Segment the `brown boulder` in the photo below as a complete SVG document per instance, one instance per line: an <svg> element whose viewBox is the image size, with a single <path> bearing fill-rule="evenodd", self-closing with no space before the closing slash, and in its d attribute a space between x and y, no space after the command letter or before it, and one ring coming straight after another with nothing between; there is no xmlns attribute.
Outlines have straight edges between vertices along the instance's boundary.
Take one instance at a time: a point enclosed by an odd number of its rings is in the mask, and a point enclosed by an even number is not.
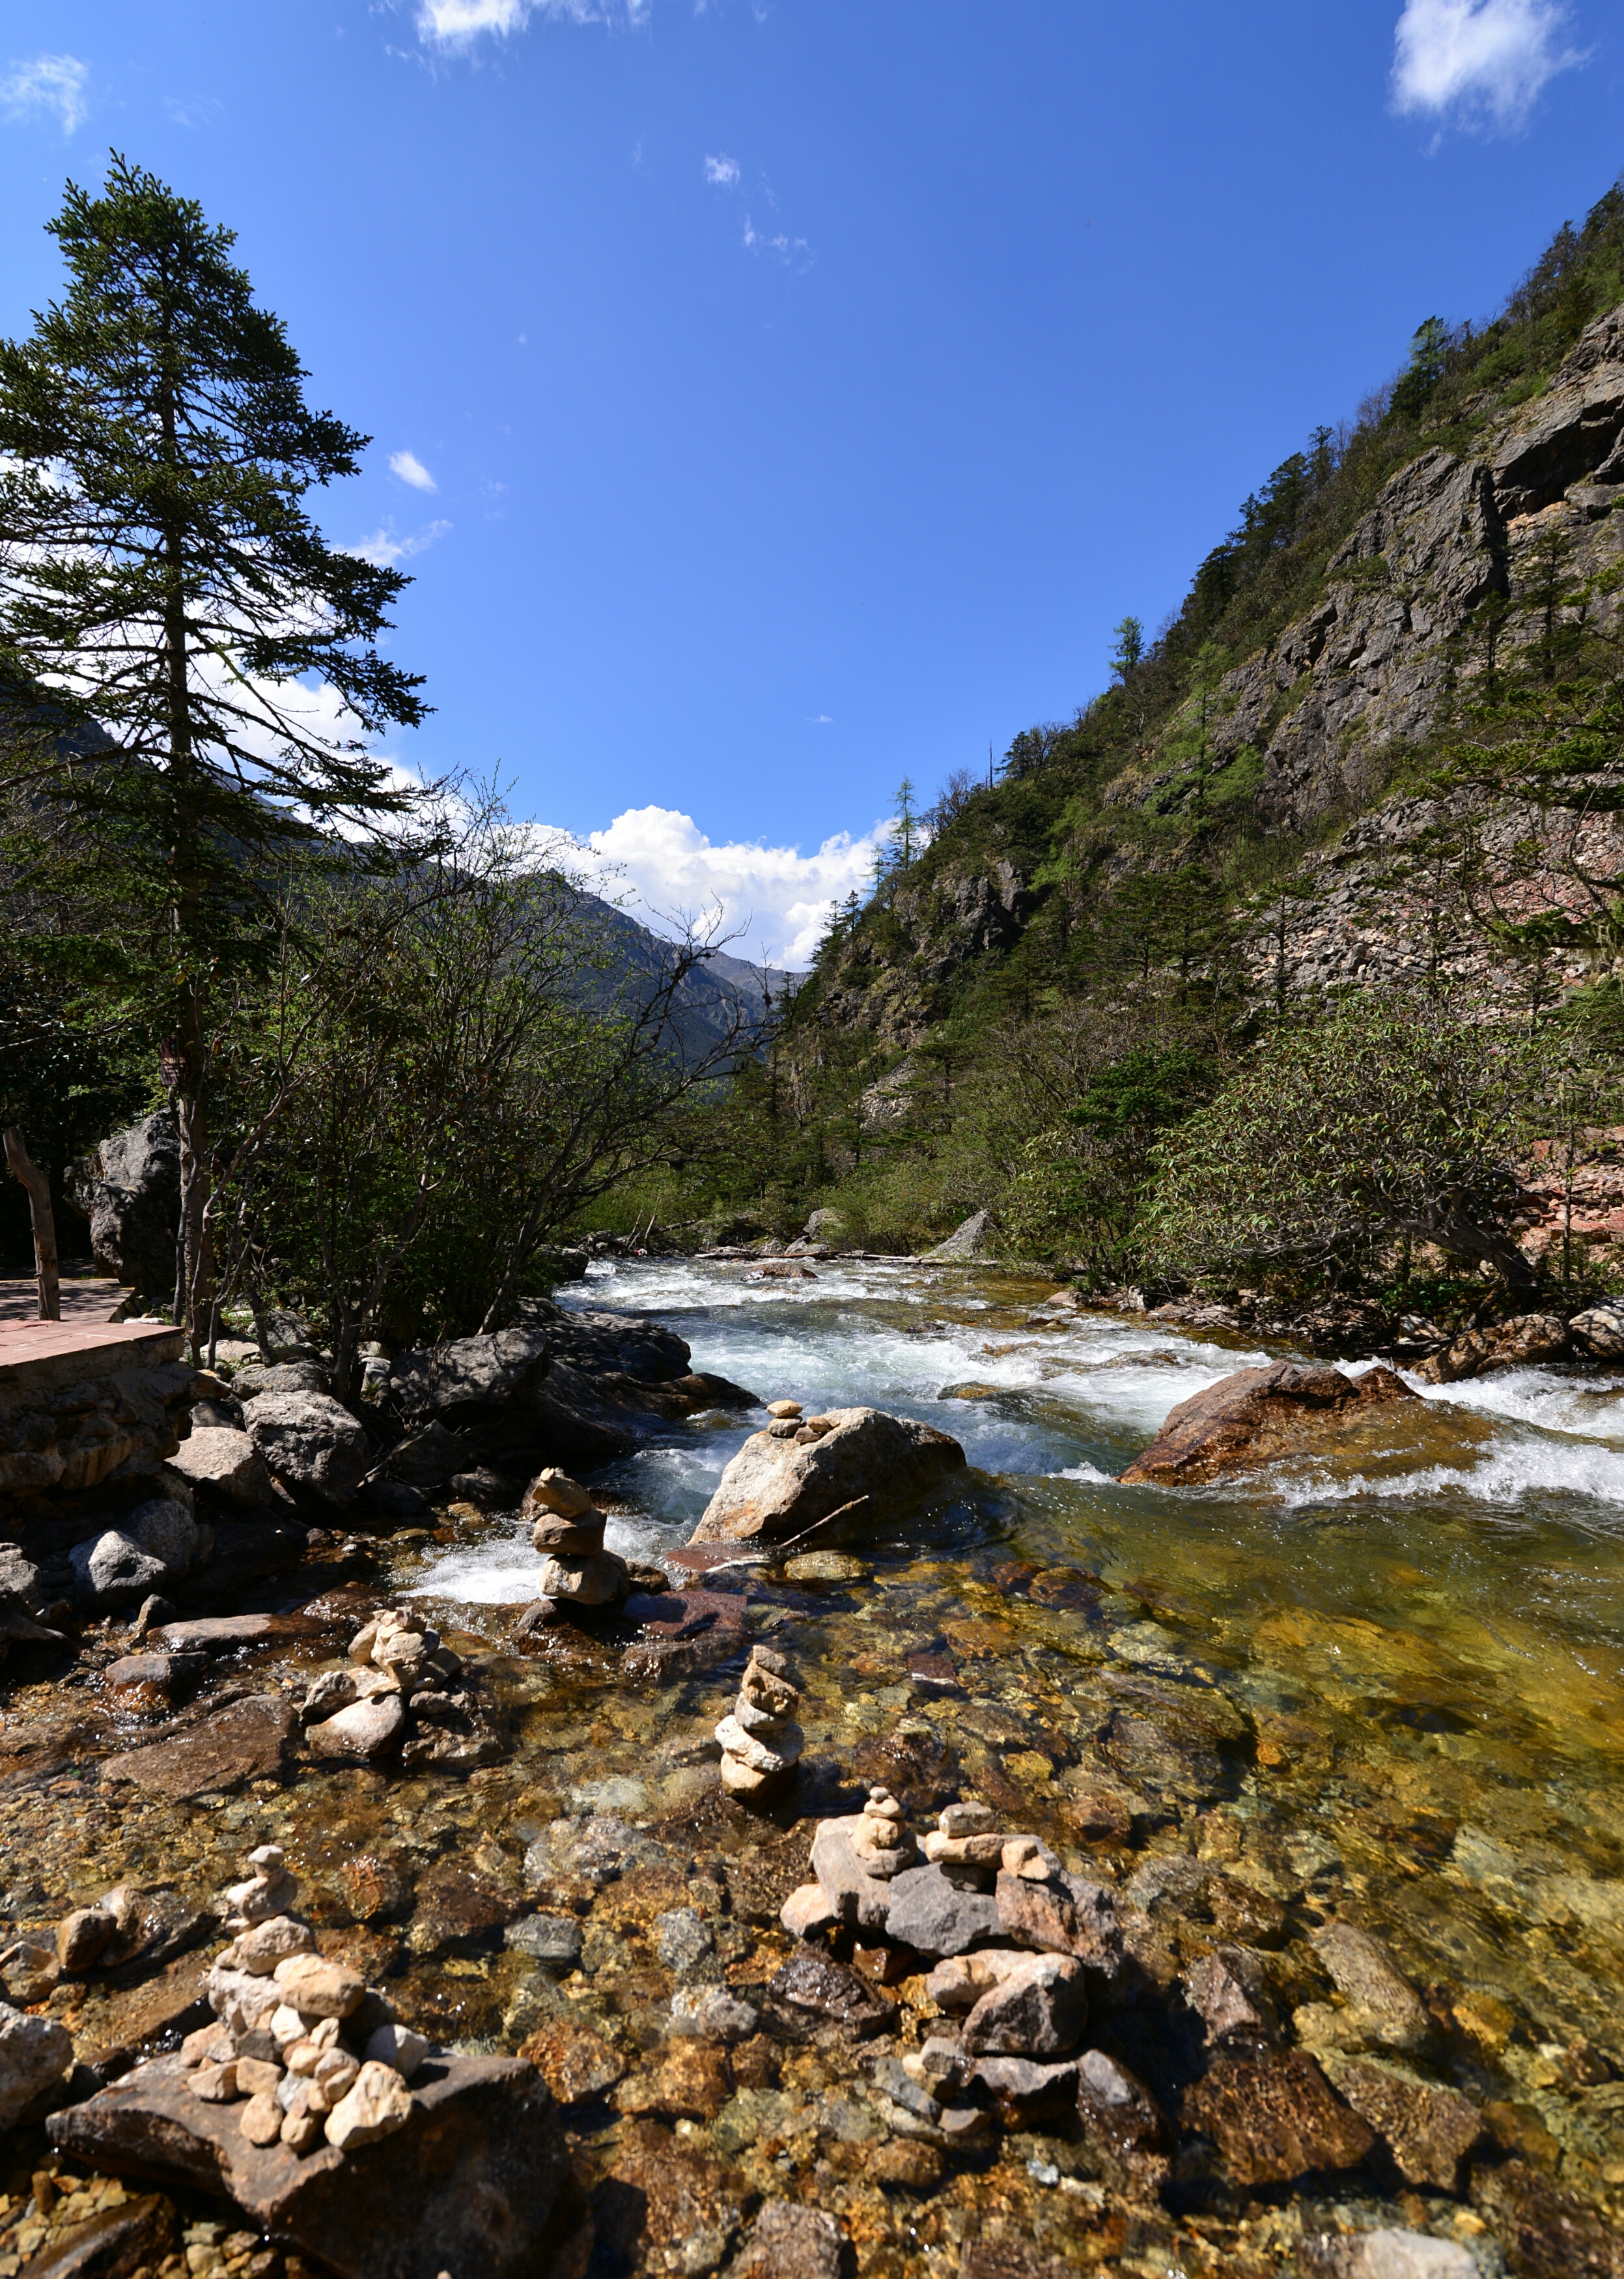
<svg viewBox="0 0 1624 2279"><path fill-rule="evenodd" d="M1237 1371L1172 1408L1152 1446L1121 1476L1124 1484L1195 1485L1284 1456L1333 1449L1351 1427L1386 1404L1419 1399L1395 1372L1380 1364L1355 1378L1333 1367L1288 1362Z"/></svg>
<svg viewBox="0 0 1624 2279"><path fill-rule="evenodd" d="M177 1725L164 1738L111 1759L102 1769L103 1784L129 1783L151 1794L179 1801L233 1788L252 1779L280 1776L286 1750L298 1721L291 1705L280 1695L247 1696L221 1705L211 1704L195 1720Z"/></svg>
<svg viewBox="0 0 1624 2279"><path fill-rule="evenodd" d="M513 2059L432 2058L413 2076L410 2118L393 2134L341 2154L330 2145L302 2158L280 2143L256 2148L241 2131L241 2106L211 2106L194 2095L178 2058L157 2059L79 2106L51 2116L47 2127L59 2151L93 2168L231 2198L257 2223L310 2253L343 2279L435 2279L442 2270L478 2271L483 2279L520 2279L544 2267L548 2227L570 2166L555 2106L532 2067Z"/></svg>

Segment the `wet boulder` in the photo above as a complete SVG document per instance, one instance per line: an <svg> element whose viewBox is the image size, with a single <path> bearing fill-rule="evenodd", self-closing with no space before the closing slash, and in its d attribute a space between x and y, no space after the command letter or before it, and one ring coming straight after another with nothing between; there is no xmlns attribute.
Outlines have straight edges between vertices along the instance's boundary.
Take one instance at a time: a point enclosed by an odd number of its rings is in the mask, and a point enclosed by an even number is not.
<svg viewBox="0 0 1624 2279"><path fill-rule="evenodd" d="M1334 1367L1288 1362L1237 1370L1172 1408L1154 1441L1122 1476L1124 1484L1196 1485L1283 1457L1333 1452L1376 1412L1420 1399L1394 1371L1379 1365L1354 1377Z"/></svg>
<svg viewBox="0 0 1624 2279"><path fill-rule="evenodd" d="M255 1451L271 1475L295 1493L339 1509L353 1503L372 1460L365 1429L340 1402L326 1394L310 1391L261 1393L243 1405L245 1429Z"/></svg>
<svg viewBox="0 0 1624 2279"><path fill-rule="evenodd" d="M867 1499L865 1516L877 1517L917 1501L967 1462L960 1443L934 1428L869 1408L835 1409L818 1418L784 1421L752 1436L730 1462L692 1539L785 1542L849 1504Z"/></svg>
<svg viewBox="0 0 1624 2279"><path fill-rule="evenodd" d="M1212 2141L1231 2182L1243 2189L1290 2182L1314 2171L1334 2171L1360 2165L1375 2143L1375 2131L1335 2093L1316 2062L1302 2050L1252 2056L1223 2055L1185 2093L1183 2116L1186 2129Z"/></svg>

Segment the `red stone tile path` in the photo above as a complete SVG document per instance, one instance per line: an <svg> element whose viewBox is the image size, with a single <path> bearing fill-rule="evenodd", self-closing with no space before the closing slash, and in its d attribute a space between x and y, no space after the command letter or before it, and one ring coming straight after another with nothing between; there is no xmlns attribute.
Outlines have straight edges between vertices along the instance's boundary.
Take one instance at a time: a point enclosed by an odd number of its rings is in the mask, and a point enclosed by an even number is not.
<svg viewBox="0 0 1624 2279"><path fill-rule="evenodd" d="M141 1364L178 1357L182 1341L181 1333L164 1324L140 1321L119 1324L82 1320L57 1322L0 1320L0 1382L13 1373L41 1370L51 1380L63 1376L61 1364L76 1360L91 1362L90 1375L96 1375L111 1363Z"/></svg>
<svg viewBox="0 0 1624 2279"><path fill-rule="evenodd" d="M63 1278L60 1286L60 1308L64 1323L104 1323L130 1293L110 1277ZM0 1324L37 1321L37 1285L34 1278L0 1278Z"/></svg>

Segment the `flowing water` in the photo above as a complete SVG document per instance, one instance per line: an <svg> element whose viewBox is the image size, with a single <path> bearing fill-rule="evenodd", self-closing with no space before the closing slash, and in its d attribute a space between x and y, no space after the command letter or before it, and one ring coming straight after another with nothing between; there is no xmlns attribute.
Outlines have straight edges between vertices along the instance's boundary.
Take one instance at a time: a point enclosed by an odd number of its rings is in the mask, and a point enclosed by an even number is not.
<svg viewBox="0 0 1624 2279"><path fill-rule="evenodd" d="M813 1282L752 1282L736 1263L649 1261L600 1270L569 1302L650 1313L690 1340L694 1365L814 1410L866 1402L928 1421L959 1438L974 1469L929 1516L864 1549L872 1583L793 1605L785 1632L807 1692L809 1739L848 1743L911 1716L951 1734L970 1779L1015 1784L1061 1832L1089 1829L1087 1799L1113 1781L1149 1814L1134 1841L1191 1848L1288 1903L1351 1911L1385 1931L1462 2033L1480 2095L1511 2093L1562 2137L1571 2174L1624 2185L1623 2092L1598 2088L1576 2118L1555 2054L1587 2038L1624 2075L1618 1997L1624 1945L1624 1376L1544 1367L1425 1393L1339 1461L1289 1465L1203 1490L1121 1486L1116 1477L1176 1402L1266 1353L1191 1337L1152 1320L1084 1311L1056 1328L1028 1320L1046 1285L1017 1276L915 1264L825 1262ZM670 1434L604 1476L613 1547L646 1559L685 1538L755 1416L717 1416ZM514 1520L430 1559L416 1586L469 1618L533 1592L533 1560ZM1177 1700L1214 1685L1249 1721L1251 1761L1229 1787L1178 1747ZM1112 1682L1142 1677L1176 1705L1142 1753L1099 1741ZM908 1679L905 1649L949 1650L968 1700L926 1701Z"/></svg>

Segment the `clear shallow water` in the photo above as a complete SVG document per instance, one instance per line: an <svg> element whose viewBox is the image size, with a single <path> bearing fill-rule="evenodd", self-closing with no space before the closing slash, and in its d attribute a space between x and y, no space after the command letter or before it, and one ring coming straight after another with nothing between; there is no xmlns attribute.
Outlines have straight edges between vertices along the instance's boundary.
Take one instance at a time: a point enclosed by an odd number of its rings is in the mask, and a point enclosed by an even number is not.
<svg viewBox="0 0 1624 2279"><path fill-rule="evenodd" d="M977 1270L860 1262L821 1263L815 1283L750 1282L739 1263L655 1260L596 1270L564 1302L655 1315L691 1343L694 1366L814 1409L870 1403L952 1431L974 1468L961 1493L876 1553L879 1560L988 1554L1082 1566L1144 1604L1199 1623L1206 1648L1239 1665L1266 1658L1325 1702L1397 1700L1416 1686L1448 1693L1449 1711L1491 1738L1510 1721L1555 1760L1613 1758L1624 1729L1624 1378L1528 1369L1428 1395L1386 1444L1198 1491L1120 1486L1116 1477L1177 1402L1238 1367L1270 1358L1262 1349L1204 1341L1152 1321L1085 1312L1060 1328L1025 1326L1044 1283ZM689 1536L726 1462L762 1416L723 1413L677 1431L600 1476L612 1548L646 1560ZM431 1559L415 1582L424 1594L471 1606L516 1603L533 1596L535 1562L517 1519Z"/></svg>

